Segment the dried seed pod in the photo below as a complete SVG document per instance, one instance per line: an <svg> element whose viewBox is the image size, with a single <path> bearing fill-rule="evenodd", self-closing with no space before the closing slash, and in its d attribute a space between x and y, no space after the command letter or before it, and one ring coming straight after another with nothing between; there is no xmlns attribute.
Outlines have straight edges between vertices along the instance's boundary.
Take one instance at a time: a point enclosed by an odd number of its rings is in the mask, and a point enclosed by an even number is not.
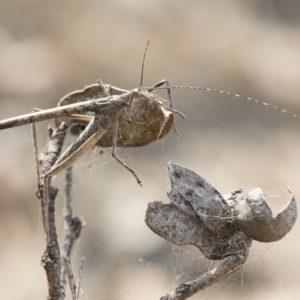
<svg viewBox="0 0 300 300"><path fill-rule="evenodd" d="M246 262L253 239L264 242L269 242L281 239L294 225L297 215L296 202L290 189L288 188L292 195L289 204L273 219L271 210L266 202L260 189L253 189L246 197L240 189L223 198L218 191L200 176L190 170L169 161L168 165L172 188L168 195L172 203L166 204L156 201L148 204L145 220L148 227L157 234L168 241L177 245L196 245L207 259L225 259L220 265L195 279L179 285L176 289L166 295L160 299L173 300L185 299L236 271Z"/></svg>
<svg viewBox="0 0 300 300"><path fill-rule="evenodd" d="M291 198L289 204L274 219L270 209L260 189L254 189L245 196L241 190L233 193L225 200L216 189L209 184L205 179L192 171L170 161L168 165L172 188L168 195L171 201L170 205L157 202L149 203L145 221L149 228L165 239L177 245L184 245L191 244L197 246L208 259L221 259L237 252L246 253L253 239L263 242L272 242L283 238L291 229L296 221L297 213L297 206L291 190ZM229 206L229 202L235 205Z"/></svg>
<svg viewBox="0 0 300 300"><path fill-rule="evenodd" d="M250 246L251 240L240 231L236 229L235 234L229 239L221 239L217 234L210 231L201 220L197 219L182 211L172 204L164 204L158 201L156 201L148 204L145 221L148 227L158 235L170 242L177 245L193 245L199 248L199 249L207 259L218 260L223 259L238 251L243 250Z"/></svg>
<svg viewBox="0 0 300 300"><path fill-rule="evenodd" d="M235 226L232 224L234 220L232 216L231 210L228 204L218 191L201 176L190 170L172 162L168 162L169 175L171 182L172 189L168 195L172 203L181 210L200 219L208 229L215 233L220 237L224 237L232 235L235 230Z"/></svg>
<svg viewBox="0 0 300 300"><path fill-rule="evenodd" d="M262 242L273 242L282 239L292 228L295 223L297 216L297 205L292 191L288 188L291 195L289 202L285 208L274 217L272 215L272 211L267 203L262 191L259 189L255 189L250 191L247 196L239 200L234 207L234 215L239 228L250 237L255 240Z"/></svg>
<svg viewBox="0 0 300 300"><path fill-rule="evenodd" d="M232 255L240 254L247 255L252 240L243 233L236 225L233 218L230 207L216 189L211 186L207 181L197 174L192 171L172 162L168 162L168 168L172 186L172 190L168 195L172 203L166 204L156 201L148 204L145 221L148 227L157 234L168 241L177 245L185 245L192 244L199 248L199 249L207 259L222 259Z"/></svg>
<svg viewBox="0 0 300 300"><path fill-rule="evenodd" d="M119 127L117 139L117 147L134 147L143 146L162 138L169 133L172 128L174 121L174 114L160 104L167 105L167 102L163 104L163 100L157 96L146 91L140 91L138 95L135 96L131 105L122 109L119 115ZM110 95L120 95L129 91L108 85L93 84L82 90L75 91L65 96L59 101L58 106L61 106L79 102L107 97L107 93ZM114 124L110 124L106 130L105 134L96 145L103 147L112 147ZM73 119L64 120L69 126L72 124L81 124L86 126L90 120L90 116L80 117L73 116Z"/></svg>

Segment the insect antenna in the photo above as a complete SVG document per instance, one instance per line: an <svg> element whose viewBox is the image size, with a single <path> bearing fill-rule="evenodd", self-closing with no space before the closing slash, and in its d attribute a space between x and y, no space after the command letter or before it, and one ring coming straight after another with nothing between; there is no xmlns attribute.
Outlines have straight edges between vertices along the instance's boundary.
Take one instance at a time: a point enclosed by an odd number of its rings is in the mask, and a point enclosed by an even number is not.
<svg viewBox="0 0 300 300"><path fill-rule="evenodd" d="M148 42L147 42L143 57L142 67L141 70L141 76L140 85L138 91L141 91L142 87L143 81L144 68L146 55L147 51L150 41L149 39Z"/></svg>
<svg viewBox="0 0 300 300"><path fill-rule="evenodd" d="M271 104L246 96L230 92L214 89L202 87L179 86L178 86L170 86L169 89L183 89L198 90L212 92L229 95L230 96L232 96L253 102L255 102L265 106L267 106L274 109L298 119L300 119L300 116L291 112ZM156 89L166 89L166 87L156 87ZM146 90L150 89L149 88L149 87L144 87L140 89Z"/></svg>

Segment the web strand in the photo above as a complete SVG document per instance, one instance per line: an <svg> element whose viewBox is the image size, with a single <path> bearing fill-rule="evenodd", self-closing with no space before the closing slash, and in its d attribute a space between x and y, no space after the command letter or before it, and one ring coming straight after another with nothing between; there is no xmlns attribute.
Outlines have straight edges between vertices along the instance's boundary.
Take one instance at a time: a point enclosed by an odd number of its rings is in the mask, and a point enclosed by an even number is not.
<svg viewBox="0 0 300 300"><path fill-rule="evenodd" d="M271 104L253 98L238 94L220 90L202 87L198 87L180 86L171 86L168 88L173 89L183 89L198 90L212 92L229 95L229 96L233 96L235 97L244 99L249 101L258 103L262 105L267 106L274 109L286 114L287 114L295 118L300 119L300 116L291 112ZM143 87L142 90L146 90L151 88L150 87ZM158 87L155 89L166 89L166 87Z"/></svg>

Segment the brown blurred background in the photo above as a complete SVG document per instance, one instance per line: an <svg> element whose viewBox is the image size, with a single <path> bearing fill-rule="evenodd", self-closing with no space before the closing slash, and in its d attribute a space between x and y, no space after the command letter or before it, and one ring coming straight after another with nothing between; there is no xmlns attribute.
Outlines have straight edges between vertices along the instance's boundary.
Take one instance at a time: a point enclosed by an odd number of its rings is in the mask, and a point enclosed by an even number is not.
<svg viewBox="0 0 300 300"><path fill-rule="evenodd" d="M2 0L0 4L0 119L28 113L33 108L51 108L67 93L93 83L99 78L120 88L131 89L139 85L142 58L147 40L151 40L145 64L144 87L167 77L172 85L202 86L236 92L277 105L300 115L299 95L300 69L300 1L259 0L197 1L124 1L79 0L61 1L12 1ZM139 149L120 149L117 154L139 174L144 186L139 187L130 173L113 160L108 149L101 155L94 149L75 165L74 209L87 223L80 241L76 246L72 260L76 271L81 256L87 256L83 276L83 289L88 299L158 299L180 281L196 276L189 267L182 268L185 260L195 266L200 273L210 267L210 262L203 260L200 252L189 253L190 248L174 249L148 229L143 220L148 202L155 200L168 201L166 193L169 189L169 181L165 165L170 159L205 176L222 194L235 189L260 187L269 193L273 204L278 208L285 206L287 197L276 197L287 192L283 189L273 190L288 184L300 200L299 174L300 120L266 107L224 95L195 91L179 91L173 90L174 107L188 116L188 123L177 118L180 139L173 133L163 140ZM39 261L45 247L39 204L35 198L36 174L29 125L0 132L0 299L46 299L46 277ZM299 299L300 245L300 227L298 221L291 233L277 243L265 245L254 243L248 263L237 273L193 297L193 299ZM61 231L63 222L63 194L64 174L54 181L61 189L57 211L57 222ZM39 144L42 149L47 137L47 122L38 124Z"/></svg>

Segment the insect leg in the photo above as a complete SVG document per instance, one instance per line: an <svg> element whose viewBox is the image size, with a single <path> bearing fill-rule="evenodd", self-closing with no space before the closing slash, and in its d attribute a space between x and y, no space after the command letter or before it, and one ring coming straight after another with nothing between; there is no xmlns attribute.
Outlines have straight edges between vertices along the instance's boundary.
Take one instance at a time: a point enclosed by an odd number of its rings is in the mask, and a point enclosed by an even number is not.
<svg viewBox="0 0 300 300"><path fill-rule="evenodd" d="M119 126L119 122L117 117L114 124L113 138L112 149L111 153L112 155L116 160L118 162L129 171L131 172L136 179L138 184L141 186L143 186L142 185L141 181L137 175L134 170L129 167L119 159L117 155L116 156L117 141Z"/></svg>
<svg viewBox="0 0 300 300"><path fill-rule="evenodd" d="M167 79L163 79L154 85L149 89L146 91L151 92L155 90L155 89L164 86L162 85L166 85L167 92L168 94L169 106L172 110L173 107L171 93L170 84L168 80ZM176 126L175 121L173 127L175 132L178 137L180 137L179 133Z"/></svg>
<svg viewBox="0 0 300 300"><path fill-rule="evenodd" d="M109 92L108 92L106 87L103 82L99 79L98 78L97 82L101 87L106 95L106 96L110 96Z"/></svg>
<svg viewBox="0 0 300 300"><path fill-rule="evenodd" d="M169 101L170 107L171 108L173 108L172 104L171 93L169 81L166 79L164 79L160 81L154 85L149 89L147 91L151 93L153 91L157 88L162 87L164 84L168 87L166 87L168 94Z"/></svg>
<svg viewBox="0 0 300 300"><path fill-rule="evenodd" d="M105 129L101 127L99 121L100 115L96 114L92 120L86 128L74 142L64 151L53 165L50 170L46 171L41 177L39 181L40 182L39 189L39 194L43 201L47 202L48 200L49 188L51 177L57 174L61 171L69 167L80 157L98 142L105 133ZM45 205L46 209L45 214L46 221L49 217L49 213L47 210L48 205Z"/></svg>

